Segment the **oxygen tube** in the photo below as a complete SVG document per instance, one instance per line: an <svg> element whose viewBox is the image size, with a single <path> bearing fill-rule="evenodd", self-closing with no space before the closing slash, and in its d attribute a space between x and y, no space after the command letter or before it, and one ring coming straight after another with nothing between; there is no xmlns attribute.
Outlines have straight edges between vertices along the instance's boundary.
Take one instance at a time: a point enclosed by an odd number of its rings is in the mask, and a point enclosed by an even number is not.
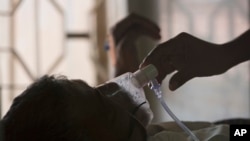
<svg viewBox="0 0 250 141"><path fill-rule="evenodd" d="M199 141L199 140L194 133L177 118L170 109L167 105L163 97L162 96L161 86L157 81L155 78L158 74L158 70L157 69L154 65L151 64L133 73L133 78L132 76L131 81L135 87L140 88L141 88L146 85L151 85L151 90L153 90L156 96L160 102L164 109L179 126L195 141Z"/></svg>
<svg viewBox="0 0 250 141"><path fill-rule="evenodd" d="M173 113L167 105L163 97L162 96L162 92L160 88L161 87L159 83L158 83L156 79L152 80L150 80L152 81L148 83L151 85L151 90L153 90L156 96L160 102L164 109L179 126L195 141L199 141L199 140L193 132L178 119Z"/></svg>

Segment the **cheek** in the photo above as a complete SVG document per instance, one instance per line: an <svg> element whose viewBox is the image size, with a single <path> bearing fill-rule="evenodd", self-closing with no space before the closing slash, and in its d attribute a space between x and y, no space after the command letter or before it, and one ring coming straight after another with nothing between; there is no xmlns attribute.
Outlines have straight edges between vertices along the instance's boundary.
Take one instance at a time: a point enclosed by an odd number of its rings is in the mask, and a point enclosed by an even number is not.
<svg viewBox="0 0 250 141"><path fill-rule="evenodd" d="M113 133L121 140L123 140L127 138L129 133L130 127L130 118L128 113L126 112L120 112L122 113L117 113L117 116L116 117L111 124L114 124L112 125L113 127Z"/></svg>
<svg viewBox="0 0 250 141"><path fill-rule="evenodd" d="M118 91L120 92L117 92L113 95L109 97L110 100L117 104L121 107L129 112L132 112L135 107L137 106L135 102L134 103L133 99L131 99L127 93L122 91Z"/></svg>
<svg viewBox="0 0 250 141"><path fill-rule="evenodd" d="M144 127L148 127L146 126L152 121L153 117L153 113L151 109L150 108L149 104L145 103L147 104L142 105L135 114L136 119L141 122Z"/></svg>

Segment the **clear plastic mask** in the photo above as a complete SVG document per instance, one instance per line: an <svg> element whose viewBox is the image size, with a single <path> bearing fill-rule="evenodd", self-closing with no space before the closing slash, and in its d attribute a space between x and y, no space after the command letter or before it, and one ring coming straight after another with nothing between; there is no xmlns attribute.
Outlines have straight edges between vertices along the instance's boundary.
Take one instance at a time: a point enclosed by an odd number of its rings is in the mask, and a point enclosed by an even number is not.
<svg viewBox="0 0 250 141"><path fill-rule="evenodd" d="M142 123L145 127L150 123L153 117L153 113L150 108L150 106L147 100L144 92L143 89L135 88L134 88L132 92L129 92L120 87L117 83L111 82L109 82L98 86L97 89L99 92L108 98L112 101L118 104L123 108L126 110ZM132 85L130 88L133 87Z"/></svg>

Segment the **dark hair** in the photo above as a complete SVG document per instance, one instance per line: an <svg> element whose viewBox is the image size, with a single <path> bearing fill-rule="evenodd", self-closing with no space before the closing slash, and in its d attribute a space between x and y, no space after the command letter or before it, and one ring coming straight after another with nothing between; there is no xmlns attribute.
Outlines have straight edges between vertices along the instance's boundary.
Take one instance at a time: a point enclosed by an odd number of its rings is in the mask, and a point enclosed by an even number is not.
<svg viewBox="0 0 250 141"><path fill-rule="evenodd" d="M46 75L41 78L32 84L21 94L15 98L8 112L3 118L2 122L4 127L5 133L5 141L85 141L89 140L89 136L86 130L87 125L86 121L97 115L100 110L98 107L98 97L95 90L84 82L80 80L69 80L63 76L55 77L57 76L48 76ZM79 106L83 112L84 113L79 113Z"/></svg>

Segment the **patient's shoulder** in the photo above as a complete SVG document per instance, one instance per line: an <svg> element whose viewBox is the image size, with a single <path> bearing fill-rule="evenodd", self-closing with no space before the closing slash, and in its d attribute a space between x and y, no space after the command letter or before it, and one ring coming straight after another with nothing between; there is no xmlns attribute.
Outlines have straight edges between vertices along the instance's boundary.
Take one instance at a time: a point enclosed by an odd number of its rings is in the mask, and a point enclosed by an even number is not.
<svg viewBox="0 0 250 141"><path fill-rule="evenodd" d="M201 140L207 140L211 141L213 140L228 141L229 139L229 125L225 124L216 125L212 123L208 122L184 122L185 125ZM163 122L165 123L153 124L149 125L147 129L148 135L149 135L148 140L149 141L159 141L165 139L163 140L174 141L176 140L181 141L185 141L189 138L187 134L174 122Z"/></svg>

